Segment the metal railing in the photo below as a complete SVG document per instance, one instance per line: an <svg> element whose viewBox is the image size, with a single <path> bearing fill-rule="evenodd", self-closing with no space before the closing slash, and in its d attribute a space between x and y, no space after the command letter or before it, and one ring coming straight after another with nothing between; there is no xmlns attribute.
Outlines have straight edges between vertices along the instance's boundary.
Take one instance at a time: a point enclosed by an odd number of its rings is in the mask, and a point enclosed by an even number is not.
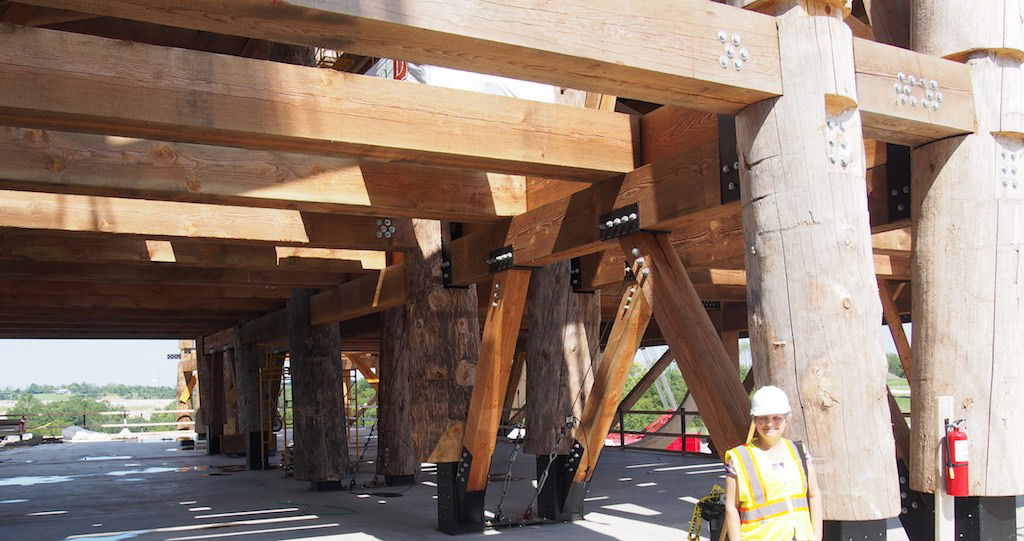
<svg viewBox="0 0 1024 541"><path fill-rule="evenodd" d="M48 428L56 428L51 426L58 421L63 421L58 428L62 430L70 426L80 426L87 429L122 428L135 428L167 426L194 425L195 409L185 410L124 410L89 412L20 413L14 412L8 412L0 415L0 419L24 419L28 421L39 418L54 418L54 421L37 427L26 426L26 432ZM164 422L146 422L147 417L160 414L173 414L177 416L177 420ZM90 424L89 419L90 415L94 420L98 416L121 416L121 422L96 423ZM138 418L142 422L127 422ZM182 418L188 416L188 421Z"/></svg>
<svg viewBox="0 0 1024 541"><path fill-rule="evenodd" d="M699 412L681 408L673 410L617 410L616 415L618 420L617 427L613 426L609 434L618 434L621 450L626 448L626 435L638 435L643 436L638 442L649 436L657 436L676 437L680 438L681 446L679 452L683 454L706 454L686 450L686 442L688 438L697 438L710 445L710 435L702 433L694 434L686 431L690 418L700 418ZM645 430L625 430L626 415L652 415L663 416L668 415L673 418L681 416L679 432L660 432L661 428L654 431ZM666 452L676 452L673 450L637 446L634 448ZM673 420L671 419L663 423L662 428Z"/></svg>

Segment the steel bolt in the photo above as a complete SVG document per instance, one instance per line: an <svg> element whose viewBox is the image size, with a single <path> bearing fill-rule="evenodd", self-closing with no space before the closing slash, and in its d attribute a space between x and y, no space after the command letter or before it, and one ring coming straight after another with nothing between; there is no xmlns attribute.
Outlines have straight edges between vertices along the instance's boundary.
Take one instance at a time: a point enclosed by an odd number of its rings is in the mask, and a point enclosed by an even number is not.
<svg viewBox="0 0 1024 541"><path fill-rule="evenodd" d="M631 253L634 257L636 257L640 255L640 251L637 247L633 247L635 248L632 248Z"/></svg>
<svg viewBox="0 0 1024 541"><path fill-rule="evenodd" d="M733 64L736 70L739 71L742 69L743 63L741 60L737 59L733 60Z"/></svg>
<svg viewBox="0 0 1024 541"><path fill-rule="evenodd" d="M739 55L740 59L745 61L749 59L749 52L747 49L743 48L739 50Z"/></svg>
<svg viewBox="0 0 1024 541"><path fill-rule="evenodd" d="M724 55L721 55L719 59L720 66L723 68L727 68L729 64L728 58Z"/></svg>
<svg viewBox="0 0 1024 541"><path fill-rule="evenodd" d="M733 33L732 38L732 43L737 46L740 45L741 41L741 36L738 34Z"/></svg>
<svg viewBox="0 0 1024 541"><path fill-rule="evenodd" d="M728 36L726 32L723 30L719 30L717 36L720 42L724 43L728 40Z"/></svg>

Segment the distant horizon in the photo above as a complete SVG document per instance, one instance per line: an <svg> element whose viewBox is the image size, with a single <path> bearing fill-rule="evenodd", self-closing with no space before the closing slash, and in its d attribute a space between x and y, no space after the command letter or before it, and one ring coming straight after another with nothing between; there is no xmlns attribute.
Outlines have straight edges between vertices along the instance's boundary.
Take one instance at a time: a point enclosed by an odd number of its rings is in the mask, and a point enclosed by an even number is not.
<svg viewBox="0 0 1024 541"><path fill-rule="evenodd" d="M177 387L177 360L167 359L167 355L179 353L178 340L107 340L73 339L0 339L0 367L3 371L2 387L24 388L32 384L65 386L71 383L149 385Z"/></svg>

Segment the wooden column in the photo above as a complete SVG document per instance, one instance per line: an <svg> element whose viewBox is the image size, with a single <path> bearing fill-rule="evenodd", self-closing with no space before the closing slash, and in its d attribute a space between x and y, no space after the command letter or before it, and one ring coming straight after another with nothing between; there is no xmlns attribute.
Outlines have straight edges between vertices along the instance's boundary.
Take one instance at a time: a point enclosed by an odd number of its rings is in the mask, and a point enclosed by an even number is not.
<svg viewBox="0 0 1024 541"><path fill-rule="evenodd" d="M247 341L243 338L239 342L235 364L235 384L238 414L238 432L244 437L247 468L251 470L261 470L267 467L268 458L262 445L260 427L260 368L264 363L265 354L257 343Z"/></svg>
<svg viewBox="0 0 1024 541"><path fill-rule="evenodd" d="M547 456L554 448L560 455L568 452L576 436L571 430L559 442L559 435L567 417L581 418L596 373L597 350L600 340L600 293L575 293L570 284L570 265L567 260L533 271L528 299L530 320L526 352L526 439L523 449L526 453Z"/></svg>
<svg viewBox="0 0 1024 541"><path fill-rule="evenodd" d="M406 336L404 306L387 310L382 314L381 321L378 396L378 440L377 473L383 475L388 485L411 484L419 470L419 463L413 443L413 431L411 407L410 357L403 354L406 350L405 343Z"/></svg>
<svg viewBox="0 0 1024 541"><path fill-rule="evenodd" d="M314 490L340 489L350 466L345 431L344 401L340 336L338 325L310 325L309 299L317 290L295 288L288 304L290 365L293 397L294 437L294 475L297 480L310 481Z"/></svg>
<svg viewBox="0 0 1024 541"><path fill-rule="evenodd" d="M176 410L198 409L199 402L195 386L196 381L197 358L198 354L193 340L179 340L179 358L177 374L177 391ZM175 427L179 430L190 430L194 428L199 431L195 413L191 414L185 413L178 413L175 420L180 424Z"/></svg>
<svg viewBox="0 0 1024 541"><path fill-rule="evenodd" d="M943 139L915 149L912 154L912 215L915 233L912 271L914 370L909 374L912 390L911 482L914 489L925 492L941 490L937 463L936 396L952 395L956 419L965 419L970 439L970 494L977 496L1006 496L1024 493L1024 468L1019 454L1024 442L1024 318L1024 112L1024 8L1018 0L981 0L974 2L918 2L911 7L912 47L918 52L965 61L971 72L978 131L970 135ZM935 80L936 90L942 92L943 80ZM915 75L932 80L926 72Z"/></svg>
<svg viewBox="0 0 1024 541"><path fill-rule="evenodd" d="M489 295L490 305L486 316L467 418L463 430L456 428L445 433L431 457L438 462L438 501L439 529L448 533L458 533L482 530L484 497L503 404L525 306L531 271L520 269L508 269L495 274Z"/></svg>
<svg viewBox="0 0 1024 541"><path fill-rule="evenodd" d="M416 474L421 461L442 462L456 460L461 449L462 428L467 417L480 348L476 286L463 289L445 288L442 279L442 227L439 221L413 219L411 223L418 248L405 253L402 262L404 270L405 304L386 313L383 320L381 355L381 453L389 453L382 465L384 473L396 480Z"/></svg>
<svg viewBox="0 0 1024 541"><path fill-rule="evenodd" d="M231 455L239 455L244 453L244 436L239 431L239 417L238 398L235 367L236 367L238 355L237 344L231 344L223 349L221 360L221 373L224 396L223 401L224 416L223 433L221 440L221 452Z"/></svg>
<svg viewBox="0 0 1024 541"><path fill-rule="evenodd" d="M225 402L223 372L223 351L214 351L210 346L202 356L203 362L199 365L201 401L204 407L207 429L208 454L217 454L221 453L221 441L224 433L225 411Z"/></svg>
<svg viewBox="0 0 1024 541"><path fill-rule="evenodd" d="M749 106L736 116L748 293L748 318L756 386L771 384L784 388L795 408L787 437L805 440L813 457L823 491L824 519L831 521L878 521L899 514L900 500L886 392L886 361L877 335L881 312L873 266L865 178L865 155L854 73L853 43L850 29L836 16L837 2L807 2L805 9L823 16L807 16L804 9L793 9L777 18L784 95Z"/></svg>

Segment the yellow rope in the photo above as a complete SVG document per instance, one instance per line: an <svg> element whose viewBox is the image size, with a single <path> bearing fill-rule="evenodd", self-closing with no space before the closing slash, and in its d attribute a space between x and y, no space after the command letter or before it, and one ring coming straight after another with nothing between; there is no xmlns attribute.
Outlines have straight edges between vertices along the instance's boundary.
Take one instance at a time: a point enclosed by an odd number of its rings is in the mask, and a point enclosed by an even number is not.
<svg viewBox="0 0 1024 541"><path fill-rule="evenodd" d="M702 505L719 502L725 494L724 489L715 483L710 492L695 505L687 537L688 541L699 541L700 537L700 531L702 523L701 510Z"/></svg>

